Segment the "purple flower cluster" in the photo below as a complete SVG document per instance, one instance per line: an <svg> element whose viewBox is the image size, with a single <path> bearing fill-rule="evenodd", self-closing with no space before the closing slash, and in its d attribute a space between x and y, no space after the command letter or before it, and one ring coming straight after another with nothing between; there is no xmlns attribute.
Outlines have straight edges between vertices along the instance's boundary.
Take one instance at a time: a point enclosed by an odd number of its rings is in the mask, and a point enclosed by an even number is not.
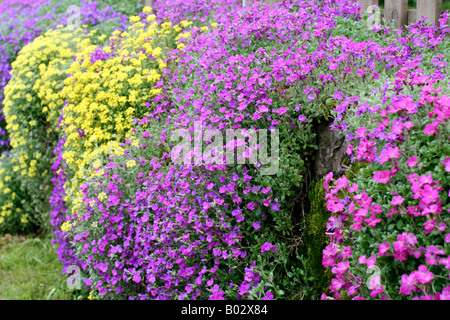
<svg viewBox="0 0 450 320"><path fill-rule="evenodd" d="M66 183L67 179L65 172L66 168L62 156L63 147L66 139L60 139L54 151L56 158L51 168L54 175L52 179L53 188L51 197L49 201L52 209L50 213L51 225L55 227L54 236L52 240L53 245L58 244L56 251L59 259L63 264L63 268L62 273L65 274L68 266L75 265L79 265L80 263L74 254L74 249L66 233L60 229L61 226L65 220L67 208L64 202L65 193L64 184Z"/></svg>
<svg viewBox="0 0 450 320"><path fill-rule="evenodd" d="M124 161L111 162L104 167L105 173L95 185L85 184L81 186L86 211L69 217L77 226L91 231L77 234L72 238L81 265L91 276L85 280L85 284L103 294L136 297L143 299L195 299L199 298L222 299L225 287L233 288L239 298L248 295L249 291L260 284L262 278L254 268L255 264L245 268L245 278L240 284L226 283L221 273L224 265L232 266L249 254L243 248L243 223L247 211L240 195L243 189L222 171L224 175L216 176L217 168L201 169L197 167L170 165L169 154L165 153L159 158L133 157L133 150L128 148ZM247 180L247 192L255 194L261 189L268 200L271 196L271 189L251 185L247 170L236 172L232 176L240 176ZM137 170L134 175L124 164L131 160L136 162ZM261 252L277 249L266 242ZM140 149L157 148L156 144L148 145L140 143ZM143 132L141 142L148 142L150 137ZM130 193L130 181L134 186L135 193ZM106 194L104 201L99 196L100 191ZM100 229L87 227L97 223ZM140 124L147 122L144 117ZM231 266L230 273L234 272Z"/></svg>
<svg viewBox="0 0 450 320"><path fill-rule="evenodd" d="M157 22L163 22L167 20L172 22L172 24L177 24L184 20L197 21L204 23L209 19L213 18L215 20L225 13L227 12L234 11L240 8L242 4L242 0L194 0L190 1L176 0L156 0L153 5L153 10L157 17Z"/></svg>

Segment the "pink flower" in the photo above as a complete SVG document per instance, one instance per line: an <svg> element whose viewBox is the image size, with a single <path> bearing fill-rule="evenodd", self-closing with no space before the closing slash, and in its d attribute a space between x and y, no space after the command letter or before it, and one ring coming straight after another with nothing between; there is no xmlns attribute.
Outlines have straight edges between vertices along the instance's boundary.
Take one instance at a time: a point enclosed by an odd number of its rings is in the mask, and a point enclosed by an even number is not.
<svg viewBox="0 0 450 320"><path fill-rule="evenodd" d="M335 256L337 253L337 246L335 243L331 242L323 251L323 255L322 264L324 267L327 267L335 265L336 261L335 260Z"/></svg>
<svg viewBox="0 0 450 320"><path fill-rule="evenodd" d="M432 265L437 265L438 263L438 256L440 255L444 255L445 253L445 251L441 249L440 250L437 246L431 245L427 247L425 256L425 260L427 264Z"/></svg>
<svg viewBox="0 0 450 320"><path fill-rule="evenodd" d="M349 260L346 260L348 261L338 263L337 266L333 267L332 269L332 273L335 274L342 274L349 269Z"/></svg>
<svg viewBox="0 0 450 320"><path fill-rule="evenodd" d="M399 157L399 148L397 147L394 148L390 147L386 148L388 149L383 149L380 154L380 163L382 164L390 160L391 159L398 159Z"/></svg>
<svg viewBox="0 0 450 320"><path fill-rule="evenodd" d="M442 294L440 296L440 300L450 300L450 286L445 287L442 291Z"/></svg>
<svg viewBox="0 0 450 320"><path fill-rule="evenodd" d="M391 176L391 171L378 171L374 173L373 179L376 181L380 183L387 184Z"/></svg>
<svg viewBox="0 0 450 320"><path fill-rule="evenodd" d="M406 121L404 124L404 126L405 128L410 129L414 126L413 122L409 121Z"/></svg>
<svg viewBox="0 0 450 320"><path fill-rule="evenodd" d="M385 256L387 252L390 248L390 244L389 243L385 241L384 243L383 241L383 243L379 245L378 249L379 253L379 256Z"/></svg>
<svg viewBox="0 0 450 320"><path fill-rule="evenodd" d="M425 234L429 234L430 233L435 229L437 220L436 218L432 220L428 220L423 224L425 228Z"/></svg>
<svg viewBox="0 0 450 320"><path fill-rule="evenodd" d="M396 206L401 204L404 200L404 198L400 196L395 196L392 201L393 202L391 202L393 206Z"/></svg>
<svg viewBox="0 0 450 320"><path fill-rule="evenodd" d="M188 187L189 185L189 183L187 182L183 182L179 185L180 187L180 189L184 189Z"/></svg>
<svg viewBox="0 0 450 320"><path fill-rule="evenodd" d="M258 221L254 222L253 225L254 229L258 230L260 227L260 222Z"/></svg>
<svg viewBox="0 0 450 320"><path fill-rule="evenodd" d="M445 160L440 163L445 165L445 168L446 172L450 172L450 157L447 156Z"/></svg>
<svg viewBox="0 0 450 320"><path fill-rule="evenodd" d="M376 263L376 255L372 255L371 257L366 260L367 266L369 269L373 269L372 268Z"/></svg>
<svg viewBox="0 0 450 320"><path fill-rule="evenodd" d="M276 111L275 112L281 115L285 114L289 109L288 107L282 107Z"/></svg>
<svg viewBox="0 0 450 320"><path fill-rule="evenodd" d="M434 202L438 199L439 195L439 192L435 189L429 185L427 185L429 184L425 185L421 191L421 197L422 201L426 204L429 204Z"/></svg>
<svg viewBox="0 0 450 320"><path fill-rule="evenodd" d="M265 297L262 298L262 300L273 300L273 296L274 298L273 294L269 291L267 291Z"/></svg>
<svg viewBox="0 0 450 320"><path fill-rule="evenodd" d="M426 125L424 130L422 131L428 135L433 135L436 131L437 127L435 123L431 123Z"/></svg>
<svg viewBox="0 0 450 320"><path fill-rule="evenodd" d="M356 158L359 160L364 161L371 162L374 160L375 154L377 150L377 147L375 147L376 142L374 141L368 141L367 139L363 139L365 140L360 141L360 145L358 147L356 151Z"/></svg>
<svg viewBox="0 0 450 320"><path fill-rule="evenodd" d="M401 280L401 286L398 292L404 296L412 294L410 293L416 290L417 288L415 285L415 276L413 273L410 275L403 274Z"/></svg>
<svg viewBox="0 0 450 320"><path fill-rule="evenodd" d="M211 288L211 293L212 293L209 298L209 300L224 300L224 297L223 297L225 293L222 289L221 291L220 288L216 283L212 289Z"/></svg>
<svg viewBox="0 0 450 320"><path fill-rule="evenodd" d="M346 150L346 154L349 155L352 153L353 149L353 145L349 144Z"/></svg>
<svg viewBox="0 0 450 320"><path fill-rule="evenodd" d="M378 275L377 275L370 279L369 285L369 289L371 290L370 296L372 297L375 297L382 293L383 291L383 286L381 286L381 277Z"/></svg>
<svg viewBox="0 0 450 320"><path fill-rule="evenodd" d="M252 201L249 203L248 202L247 208L250 210L254 210L256 207L255 203Z"/></svg>
<svg viewBox="0 0 450 320"><path fill-rule="evenodd" d="M271 243L267 242L266 242L262 245L261 249L261 253L263 253L267 252L271 250L273 246Z"/></svg>
<svg viewBox="0 0 450 320"><path fill-rule="evenodd" d="M365 264L366 262L366 255L361 255L363 256L360 256L358 260L359 264Z"/></svg>
<svg viewBox="0 0 450 320"><path fill-rule="evenodd" d="M392 130L393 133L400 135L402 133L403 125L404 124L395 124L397 125L393 125Z"/></svg>
<svg viewBox="0 0 450 320"><path fill-rule="evenodd" d="M420 284L426 284L430 282L430 281L434 279L434 277L433 273L430 272L425 265L421 265L420 267L419 265L418 271L415 271L411 272L415 275L416 281Z"/></svg>
<svg viewBox="0 0 450 320"><path fill-rule="evenodd" d="M445 241L446 243L450 243L450 233L447 233L445 237Z"/></svg>
<svg viewBox="0 0 450 320"><path fill-rule="evenodd" d="M409 167L413 167L417 165L417 156L413 156L411 157L407 160L407 162Z"/></svg>

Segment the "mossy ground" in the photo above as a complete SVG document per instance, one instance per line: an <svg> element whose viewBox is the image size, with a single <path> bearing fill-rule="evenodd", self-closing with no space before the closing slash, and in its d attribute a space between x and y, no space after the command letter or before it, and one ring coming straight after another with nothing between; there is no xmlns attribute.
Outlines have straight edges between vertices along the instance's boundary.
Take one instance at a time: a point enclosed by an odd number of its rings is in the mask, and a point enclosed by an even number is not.
<svg viewBox="0 0 450 320"><path fill-rule="evenodd" d="M314 295L317 299L322 293L326 293L330 284L331 278L331 274L330 270L326 270L322 265L322 259L323 251L329 242L329 237L325 234L326 230L326 224L331 214L326 209L326 203L324 199L325 195L325 190L323 187L324 178L319 181L313 181L309 187L308 196L310 204L310 211L305 218L305 227L303 253L307 258L309 267L311 268L310 272L314 279L314 287L316 288Z"/></svg>

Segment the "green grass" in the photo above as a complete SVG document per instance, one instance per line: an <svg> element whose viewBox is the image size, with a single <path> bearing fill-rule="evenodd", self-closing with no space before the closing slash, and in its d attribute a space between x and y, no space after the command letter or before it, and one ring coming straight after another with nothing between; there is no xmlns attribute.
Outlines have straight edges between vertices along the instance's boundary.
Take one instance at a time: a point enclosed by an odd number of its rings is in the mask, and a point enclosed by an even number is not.
<svg viewBox="0 0 450 320"><path fill-rule="evenodd" d="M72 300L77 298L76 292L71 291L67 285L67 275L61 275L62 264L59 260L49 237L30 237L5 235L0 237L0 300Z"/></svg>

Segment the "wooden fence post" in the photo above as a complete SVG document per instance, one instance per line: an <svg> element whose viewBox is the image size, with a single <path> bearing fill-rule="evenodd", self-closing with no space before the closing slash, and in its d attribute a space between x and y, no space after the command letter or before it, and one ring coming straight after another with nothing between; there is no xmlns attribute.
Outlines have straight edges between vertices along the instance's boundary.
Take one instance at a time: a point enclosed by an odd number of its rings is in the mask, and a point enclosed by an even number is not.
<svg viewBox="0 0 450 320"><path fill-rule="evenodd" d="M396 28L407 25L408 21L408 0L385 0L384 17L387 21L393 21Z"/></svg>
<svg viewBox="0 0 450 320"><path fill-rule="evenodd" d="M438 20L442 12L442 0L417 0L417 4L416 21L417 21L422 18L420 17L423 15L428 17L429 18L424 21L431 24L440 25L439 24Z"/></svg>

